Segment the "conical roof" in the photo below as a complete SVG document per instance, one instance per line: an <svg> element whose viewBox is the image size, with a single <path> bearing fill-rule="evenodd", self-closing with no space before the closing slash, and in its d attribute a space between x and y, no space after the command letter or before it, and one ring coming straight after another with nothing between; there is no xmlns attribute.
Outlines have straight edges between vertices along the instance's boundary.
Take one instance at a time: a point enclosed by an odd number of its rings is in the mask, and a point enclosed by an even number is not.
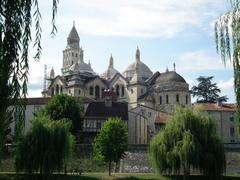
<svg viewBox="0 0 240 180"><path fill-rule="evenodd" d="M113 60L112 53L110 57L108 69L103 73L100 75L101 77L108 80L112 78L118 73L120 73L114 68L113 61Z"/></svg>
<svg viewBox="0 0 240 180"><path fill-rule="evenodd" d="M75 48L79 48L79 43L80 39L76 29L75 26L74 24L68 36L67 41L67 45L70 47Z"/></svg>

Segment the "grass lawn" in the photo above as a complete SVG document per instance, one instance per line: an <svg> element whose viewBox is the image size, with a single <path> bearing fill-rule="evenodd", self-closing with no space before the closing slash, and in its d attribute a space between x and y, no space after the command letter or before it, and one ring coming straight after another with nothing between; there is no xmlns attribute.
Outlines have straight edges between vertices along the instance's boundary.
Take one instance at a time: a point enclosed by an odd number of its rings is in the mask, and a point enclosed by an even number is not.
<svg viewBox="0 0 240 180"><path fill-rule="evenodd" d="M0 180L50 180L170 180L172 179L167 177L163 177L159 175L151 173L113 173L111 177L109 177L107 173L84 173L80 176L81 175L70 175L66 176L57 174L55 174L45 177L41 177L38 175L15 174L13 173L6 174L0 173ZM191 180L207 180L206 177L197 176L193 176L192 175ZM225 179L223 180L240 180L240 177L228 176L223 178ZM182 177L177 177L179 178L174 177L176 178L171 178L174 180L182 180Z"/></svg>

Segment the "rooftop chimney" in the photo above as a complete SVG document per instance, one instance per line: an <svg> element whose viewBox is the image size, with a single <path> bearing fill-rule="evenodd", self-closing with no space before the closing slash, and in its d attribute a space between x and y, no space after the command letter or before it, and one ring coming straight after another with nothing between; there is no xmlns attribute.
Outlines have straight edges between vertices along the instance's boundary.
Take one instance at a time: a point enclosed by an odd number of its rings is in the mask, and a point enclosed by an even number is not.
<svg viewBox="0 0 240 180"><path fill-rule="evenodd" d="M103 93L103 97L105 101L105 106L107 107L111 107L112 106L112 102L115 101L116 101L116 93L115 92L108 89L109 90L104 90Z"/></svg>

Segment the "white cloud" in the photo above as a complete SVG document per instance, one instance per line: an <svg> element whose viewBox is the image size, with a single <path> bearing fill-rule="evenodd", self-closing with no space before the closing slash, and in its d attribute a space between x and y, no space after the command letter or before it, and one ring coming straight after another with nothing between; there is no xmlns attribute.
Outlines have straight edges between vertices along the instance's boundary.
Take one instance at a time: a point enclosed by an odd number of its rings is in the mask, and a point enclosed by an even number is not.
<svg viewBox="0 0 240 180"><path fill-rule="evenodd" d="M80 33L85 33L93 35L108 36L126 36L149 37L164 37L168 38L173 37L183 31L190 27L205 27L205 24L209 17L216 18L223 10L227 3L225 0L181 0L183 1L175 0L166 0L162 1L156 0L111 0L69 0L65 1L61 1L59 6L58 17L57 21L59 26L62 27L75 19L76 25ZM43 7L47 7L48 2L43 1Z"/></svg>
<svg viewBox="0 0 240 180"><path fill-rule="evenodd" d="M190 70L198 71L207 70L216 70L228 68L231 68L231 65L228 61L225 68L224 64L221 61L217 56L208 54L208 53L203 50L197 50L199 51L187 52L183 54L177 59L176 64L178 65L177 68L177 69L181 71Z"/></svg>
<svg viewBox="0 0 240 180"><path fill-rule="evenodd" d="M232 91L234 87L234 78L233 77L228 80L227 81L221 80L218 82L218 86L221 90L225 91L230 90Z"/></svg>

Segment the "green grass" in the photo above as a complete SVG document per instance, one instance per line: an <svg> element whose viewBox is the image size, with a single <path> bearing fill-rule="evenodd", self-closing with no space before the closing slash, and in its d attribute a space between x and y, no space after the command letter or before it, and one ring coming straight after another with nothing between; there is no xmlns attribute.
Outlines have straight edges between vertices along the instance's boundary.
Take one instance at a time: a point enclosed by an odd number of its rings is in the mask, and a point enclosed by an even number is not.
<svg viewBox="0 0 240 180"><path fill-rule="evenodd" d="M113 173L111 177L109 177L107 173L84 173L80 176L81 175L70 175L66 176L59 174L55 174L47 176L41 177L40 175L36 175L16 174L12 173L6 174L7 173L3 174L4 173L0 174L0 180L171 180L171 178L170 177L163 177L159 175L151 173ZM240 180L240 177L234 176L228 176L223 178L225 179L223 180ZM191 180L207 180L206 177L198 176L191 176ZM174 180L183 180L182 176L178 176L180 177L176 177L172 178Z"/></svg>

